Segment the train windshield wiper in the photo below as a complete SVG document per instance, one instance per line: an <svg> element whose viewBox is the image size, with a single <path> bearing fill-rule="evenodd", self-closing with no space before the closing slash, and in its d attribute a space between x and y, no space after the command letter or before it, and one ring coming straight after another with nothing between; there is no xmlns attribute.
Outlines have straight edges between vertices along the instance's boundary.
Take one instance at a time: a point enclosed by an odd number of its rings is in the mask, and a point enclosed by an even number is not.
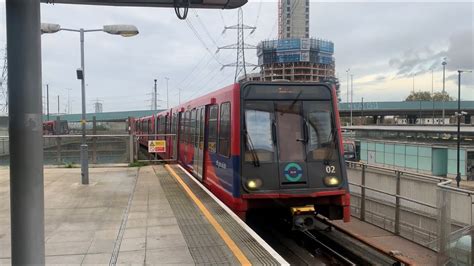
<svg viewBox="0 0 474 266"><path fill-rule="evenodd" d="M251 152L253 165L256 167L259 167L260 165L260 164L257 152L255 151L253 143L250 136L247 131L248 130L244 130L245 136L246 134L247 142L247 146L250 152Z"/></svg>
<svg viewBox="0 0 474 266"><path fill-rule="evenodd" d="M295 105L302 93L302 90L301 90L291 104L288 109L288 111L291 111L294 105Z"/></svg>

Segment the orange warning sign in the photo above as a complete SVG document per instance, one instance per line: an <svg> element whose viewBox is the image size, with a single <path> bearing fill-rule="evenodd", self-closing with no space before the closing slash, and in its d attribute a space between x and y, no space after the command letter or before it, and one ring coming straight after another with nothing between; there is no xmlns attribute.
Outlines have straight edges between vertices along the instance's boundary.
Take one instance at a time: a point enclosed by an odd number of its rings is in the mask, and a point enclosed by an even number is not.
<svg viewBox="0 0 474 266"><path fill-rule="evenodd" d="M166 152L166 140L151 140L149 141L148 142L148 149L149 153L162 153Z"/></svg>

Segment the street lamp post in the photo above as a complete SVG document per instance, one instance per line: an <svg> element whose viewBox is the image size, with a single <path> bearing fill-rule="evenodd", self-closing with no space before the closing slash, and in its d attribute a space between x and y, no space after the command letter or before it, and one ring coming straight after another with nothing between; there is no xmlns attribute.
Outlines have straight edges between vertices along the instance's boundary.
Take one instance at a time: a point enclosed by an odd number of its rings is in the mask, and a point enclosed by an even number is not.
<svg viewBox="0 0 474 266"><path fill-rule="evenodd" d="M447 64L446 59L447 58L443 58L442 67L443 65L443 82L442 99L442 120L443 126L445 123L445 69Z"/></svg>
<svg viewBox="0 0 474 266"><path fill-rule="evenodd" d="M345 102L349 103L349 75L350 69L349 67L346 71L347 77L347 92L346 97L347 101Z"/></svg>
<svg viewBox="0 0 474 266"><path fill-rule="evenodd" d="M50 119L49 104L49 84L46 84L46 89L47 99L46 97L47 105L47 121L51 120Z"/></svg>
<svg viewBox="0 0 474 266"><path fill-rule="evenodd" d="M354 125L353 124L353 76L351 73L351 90L350 97L351 95L350 100L350 126Z"/></svg>
<svg viewBox="0 0 474 266"><path fill-rule="evenodd" d="M153 103L153 109L155 112L156 114L157 110L157 79L154 79L154 88Z"/></svg>
<svg viewBox="0 0 474 266"><path fill-rule="evenodd" d="M86 112L85 79L84 49L84 33L89 32L104 32L115 35L120 35L124 37L129 37L137 35L139 33L136 27L132 25L104 25L102 29L92 29L86 30L82 28L76 29L60 28L62 27L58 24L41 23L41 33L55 33L61 31L79 32L80 36L81 67L81 68L77 70L77 76L81 81L82 114L81 119L82 130L81 151L81 178L82 184L89 184L88 161L88 147L86 141Z"/></svg>
<svg viewBox="0 0 474 266"><path fill-rule="evenodd" d="M432 123L434 126L435 115L435 111L434 94L434 71L432 68L432 89L431 93L432 101Z"/></svg>
<svg viewBox="0 0 474 266"><path fill-rule="evenodd" d="M460 165L460 126L461 118L466 114L465 112L461 112L461 105L460 107L461 99L460 101L461 95L461 74L464 73L470 73L473 71L467 70L458 70L458 109L456 114L457 118L457 173L456 177L457 187L459 187L459 184L461 180Z"/></svg>
<svg viewBox="0 0 474 266"><path fill-rule="evenodd" d="M166 81L166 91L167 95L166 93L167 97L167 109L169 109L169 91L168 87L169 77L165 77Z"/></svg>

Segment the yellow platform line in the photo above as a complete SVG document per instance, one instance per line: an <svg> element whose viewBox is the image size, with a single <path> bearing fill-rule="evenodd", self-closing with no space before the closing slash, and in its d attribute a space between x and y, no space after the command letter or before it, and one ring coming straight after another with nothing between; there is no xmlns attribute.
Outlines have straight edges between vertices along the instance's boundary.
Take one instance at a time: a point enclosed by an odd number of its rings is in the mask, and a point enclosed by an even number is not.
<svg viewBox="0 0 474 266"><path fill-rule="evenodd" d="M176 173L169 165L165 165L166 170L173 176L184 189L197 206L221 237L229 248L237 258L242 265L252 265L248 259L241 250L232 239L226 232L200 200L197 197L182 179Z"/></svg>

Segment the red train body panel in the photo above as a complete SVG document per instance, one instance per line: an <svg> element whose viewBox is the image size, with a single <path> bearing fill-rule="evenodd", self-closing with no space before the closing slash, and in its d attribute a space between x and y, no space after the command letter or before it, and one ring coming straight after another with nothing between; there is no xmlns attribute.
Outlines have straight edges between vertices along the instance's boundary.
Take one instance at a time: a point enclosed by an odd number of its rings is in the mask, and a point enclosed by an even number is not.
<svg viewBox="0 0 474 266"><path fill-rule="evenodd" d="M69 129L68 124L66 120L59 120L61 121L55 120L51 120L49 121L43 121L43 135L64 135L69 134Z"/></svg>

